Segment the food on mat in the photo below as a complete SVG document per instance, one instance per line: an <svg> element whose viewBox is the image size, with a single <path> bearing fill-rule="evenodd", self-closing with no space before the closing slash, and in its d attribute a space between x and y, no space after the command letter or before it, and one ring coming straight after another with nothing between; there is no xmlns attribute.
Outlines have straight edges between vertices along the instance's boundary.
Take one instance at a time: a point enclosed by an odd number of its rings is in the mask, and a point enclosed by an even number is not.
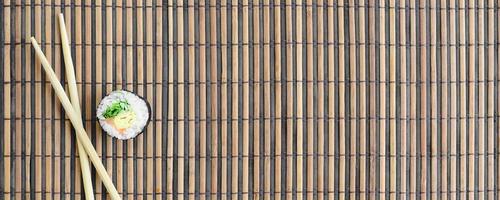
<svg viewBox="0 0 500 200"><path fill-rule="evenodd" d="M134 93L122 90L118 90L112 92L102 99L97 109L97 115L100 124L104 131L112 136L123 140L133 138L143 131L149 121L150 113L150 108L148 103L142 98L134 94Z"/></svg>

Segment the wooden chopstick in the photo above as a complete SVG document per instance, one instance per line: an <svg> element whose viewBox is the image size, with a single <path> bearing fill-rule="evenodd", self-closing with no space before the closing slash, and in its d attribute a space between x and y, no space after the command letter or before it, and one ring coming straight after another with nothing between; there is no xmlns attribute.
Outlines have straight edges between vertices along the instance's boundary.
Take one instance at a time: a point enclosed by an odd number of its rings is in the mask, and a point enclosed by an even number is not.
<svg viewBox="0 0 500 200"><path fill-rule="evenodd" d="M86 151L98 174L106 188L112 199L116 200L121 199L109 175L103 165L86 132L81 121L79 119L80 116L76 114L68 97L65 92L56 75L44 54L38 44L35 38L31 36L31 41L37 55L59 99L62 105L66 112L66 114L70 120L76 131L76 135L80 141Z"/></svg>
<svg viewBox="0 0 500 200"><path fill-rule="evenodd" d="M73 62L71 56L70 48L66 29L64 19L64 15L61 13L59 16L60 33L63 53L69 90L69 95L71 100L72 106L77 116L77 120L82 124L81 116L81 112L76 82ZM93 200L94 198L91 176L90 171L90 167L87 155L79 139L77 137L77 144L78 150L80 157L82 176L86 200Z"/></svg>

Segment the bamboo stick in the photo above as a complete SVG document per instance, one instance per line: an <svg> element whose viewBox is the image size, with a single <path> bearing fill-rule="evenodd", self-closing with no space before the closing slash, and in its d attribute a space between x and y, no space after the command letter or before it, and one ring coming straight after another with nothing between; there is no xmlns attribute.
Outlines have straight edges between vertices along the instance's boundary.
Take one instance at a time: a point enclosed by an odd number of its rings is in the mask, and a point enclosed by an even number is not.
<svg viewBox="0 0 500 200"><path fill-rule="evenodd" d="M232 130L228 130L233 134L232 136L232 146L227 147L232 149L232 157L236 158L240 155L239 149L243 149L239 145L239 141L241 136L239 134L239 129L241 129L239 122L240 122L239 116L241 116L241 113L239 113L239 107L243 100L239 98L241 87L237 82L241 82L239 75L239 69L241 65L239 65L239 57L238 52L241 45L233 45L232 48L232 81L233 79L232 88L232 106L232 118L237 120L232 120ZM233 159L232 164L232 182L232 199L237 199L238 197L237 192L240 192L240 189L238 185L239 179L239 173L238 169L240 162L238 159ZM232 23L232 35L227 37L232 37L232 44L238 44L238 35L239 29L238 24L240 19L238 15L238 7L232 7L232 20L227 23ZM238 5L238 0L232 0L232 5Z"/></svg>
<svg viewBox="0 0 500 200"><path fill-rule="evenodd" d="M462 44L466 44L466 23L465 0L458 0L458 5L459 13L457 17L458 25L457 30L459 34L458 43L461 44L458 51L459 61L458 65L459 67L458 80L459 78L459 101L460 103L458 109L460 118L459 122L460 134L458 139L459 143L459 151L460 155L458 160L460 168L459 171L459 184L459 198L463 199L467 198L467 187L468 183L467 178L467 145L467 113L466 106L467 108L466 93L467 87L466 72L467 68L466 59L466 49L467 47Z"/></svg>
<svg viewBox="0 0 500 200"><path fill-rule="evenodd" d="M65 63L66 67L66 73L68 81L69 89L70 96L72 105L76 115L81 117L81 113L79 100L77 87L76 83L74 67L71 55L69 43L66 29L64 20L64 16L61 12L59 15L60 31L61 40L64 58ZM89 163L87 154L79 139L77 139L77 146L79 154L81 166L82 176L84 186L85 196L87 200L94 199ZM80 124L82 121L80 117L77 118Z"/></svg>
<svg viewBox="0 0 500 200"><path fill-rule="evenodd" d="M251 179L250 162L249 156L250 154L250 143L249 141L251 132L250 131L250 124L248 120L244 120L242 129L243 145L243 161L242 192L246 194L243 195L243 200L249 200L251 196L249 195L251 191L248 190L251 188L249 181ZM249 43L249 8L249 4L248 0L243 0L242 4L247 6L243 8L243 12L242 21L239 23L242 24L242 39L243 43ZM244 45L243 48L242 58L243 82L249 83L250 79L250 71L249 66L250 54L250 49L248 45ZM250 99L250 95L252 91L250 89L250 84L243 84L243 97L242 102L243 110L242 117L249 120L250 107L251 100Z"/></svg>
<svg viewBox="0 0 500 200"><path fill-rule="evenodd" d="M174 70L173 62L169 62L168 73L169 74L167 78L168 82L168 104L167 108L168 112L167 117L168 115L168 129L167 144L165 144L167 147L167 167L168 171L166 173L166 181L167 179L166 191L168 194L166 199L173 199L173 182L174 184L173 175L173 136L174 134L173 129L174 125L173 120L174 116L173 111L174 104L173 106L173 78L175 75L173 74ZM168 43L173 45L174 38L174 33L173 22L174 18L173 11L174 11L173 0L168 0ZM174 53L170 53L168 56L168 60L173 60ZM169 52L173 52L174 49L172 45L169 45L168 50Z"/></svg>
<svg viewBox="0 0 500 200"><path fill-rule="evenodd" d="M364 8L367 4L367 2L363 0L360 3L359 16L359 34L359 42L366 45L361 45L360 44L359 57L360 74L359 72L360 81L364 83L360 85L359 97L360 104L359 102L360 117L359 124L360 122L359 137L360 138L359 145L360 155L359 166L360 176L359 180L360 190L359 199L364 200L368 198L367 187L368 172L367 171L367 138L368 128L366 123L368 114L367 106L367 90L369 86L367 79L368 67L366 63L367 61L365 57L368 47L366 44L367 36L364 31L367 26L365 19L366 13ZM331 70L327 73L333 73ZM327 42L328 40L324 41Z"/></svg>
<svg viewBox="0 0 500 200"><path fill-rule="evenodd" d="M217 67L217 73L219 82L220 88L218 92L220 91L220 98L217 99L220 103L220 107L217 111L218 113L220 109L220 116L217 117L220 119L228 119L228 99L229 101L228 92L228 70L229 64L227 59L229 55L227 46L223 46L228 44L228 26L227 28L228 19L227 12L228 0L220 0L221 8L219 12L220 14L218 20L220 20L220 25L216 28L220 30L220 35L217 37L221 39L218 41L221 46L219 55L221 56L220 63ZM217 155L220 160L218 165L221 170L221 174L217 175L222 179L218 181L221 186L219 190L222 194L220 195L224 198L227 198L228 188L228 158L227 160L228 152L228 137L230 133L228 131L228 121L222 122L220 128L221 131L217 133L221 136L217 141L219 141L217 151Z"/></svg>
<svg viewBox="0 0 500 200"><path fill-rule="evenodd" d="M188 90L184 92L189 94L188 104L189 109L185 111L188 113L189 125L189 131L185 133L189 138L189 142L187 147L186 147L189 151L189 158L188 163L190 172L189 177L185 177L189 182L189 188L185 188L189 193L189 199L194 199L195 197L194 192L195 194L195 168L196 162L195 153L196 149L195 144L195 131L196 127L195 122L195 110L196 106L195 101L195 84L188 84ZM188 66L187 69L189 70L188 75L188 83L195 83L195 71L200 69L195 69L195 60L200 58L196 57L194 45L195 41L195 17L194 0L188 0L188 27L186 27L188 31L188 51L189 59L188 63L184 63Z"/></svg>
<svg viewBox="0 0 500 200"><path fill-rule="evenodd" d="M188 65L185 61L185 56L189 56L187 51L186 53L184 49L184 45L187 45L184 39L184 35L186 32L184 24L184 13L183 9L184 3L188 3L181 0L177 0L177 30L177 39L179 46L177 49L178 55L178 59L177 74L173 74L177 77L177 92L178 96L173 98L177 98L177 103L178 109L176 114L174 111L174 115L178 115L177 116L178 121L173 123L177 123L177 133L173 132L176 134L177 140L173 140L178 142L177 147L177 172L175 170L174 173L177 173L177 179L173 181L177 186L177 198L183 198L187 199L188 197L185 186L186 178L184 173L184 169L188 163L186 163L183 157L188 150L185 145L186 129L189 127L186 127L184 122L186 115L184 96L187 91L185 89L185 85L187 81L185 79L185 74L186 66Z"/></svg>
<svg viewBox="0 0 500 200"><path fill-rule="evenodd" d="M321 0L317 2L317 16L316 20L317 24L317 39L318 43L317 50L317 74L316 78L317 82L317 120L317 145L316 154L318 155L315 163L317 167L317 176L316 187L318 199L321 200L325 199L325 195L322 195L320 191L325 191L325 175L324 170L321 170L325 167L324 163L326 158L325 153L325 126L327 118L325 115L325 105L326 101L325 94L325 87L327 84L325 81L325 71L326 66L324 61L325 55L324 56L325 45L325 38L323 30L325 29L324 18L324 6L326 5L326 1Z"/></svg>
<svg viewBox="0 0 500 200"><path fill-rule="evenodd" d="M449 176L447 167L450 159L448 158L441 158L441 170L441 177L439 177L441 180L441 196L438 198L444 199L448 199L449 197L447 193L449 191L448 184L448 176ZM448 126L449 120L447 117L442 120L439 129L441 129L441 138L439 138L441 141L441 148L437 150L440 151L442 155L448 155ZM449 40L446 33L449 33L449 25L446 20L447 18L448 12L440 11L441 17L436 20L442 24L441 29L441 36L436 36L441 38L441 43L445 43ZM448 81L449 79L448 75L449 67L447 59L449 55L448 52L448 48L442 48L441 51L442 58L441 59L441 81ZM443 84L442 87L441 94L437 93L441 96L441 117L447 116L449 112L448 108L449 100L447 96L449 89L449 84ZM441 7L446 7L446 0L441 0Z"/></svg>
<svg viewBox="0 0 500 200"><path fill-rule="evenodd" d="M407 62L408 56L408 52L406 47L401 49L400 57L401 59L399 64L401 71L400 77L401 83L401 90L400 95L401 101L400 103L401 107L400 120L401 126L400 135L401 151L400 149L401 161L400 174L396 175L401 177L400 199L406 199L406 194L408 191L408 186L407 182L409 173L404 169L407 169L408 164L407 159L408 154L407 147L408 143L407 142L408 132L409 132L407 124L408 124L408 100L409 96L407 95L409 86L407 77L408 71L407 72L408 67ZM400 10L400 28L405 27L410 24L406 19L407 14L407 10ZM396 41L402 44L407 44L408 39L406 31L400 31L400 41ZM407 5L406 1L400 0L400 6L404 7L408 6Z"/></svg>
<svg viewBox="0 0 500 200"><path fill-rule="evenodd" d="M304 39L303 32L303 14L304 10L302 6L298 5L296 8L296 31L297 29L296 38L297 43L296 48L296 64L296 75L297 79L296 94L297 92L296 99L297 110L296 117L303 117L304 108L303 107L303 88L305 85L303 81L304 77L303 64ZM304 139L303 128L305 119L297 119L296 122L297 131L296 138L297 149L296 150L297 154L296 163L296 177L297 199L306 199L306 191L304 191L304 183L303 179L306 178L304 172L303 168L304 158L304 154L303 137ZM306 0L303 0L299 3L304 4Z"/></svg>
<svg viewBox="0 0 500 200"><path fill-rule="evenodd" d="M427 150L427 138L429 135L428 127L429 125L426 119L417 123L420 128L417 138L421 143L417 142L417 151L420 151L421 158L417 158L417 178L417 192L426 193L430 191L431 181L429 177L429 170L427 156L431 155ZM427 52L431 50L429 46L424 47L419 49L417 48L417 58L417 62L420 62L419 67L417 64L417 78L420 82L420 85L417 85L417 116L424 119L429 113L427 108L431 106L426 98L431 94L427 87L428 83L427 81L429 66ZM426 10L428 2L420 2L418 6L420 8L418 14L420 18L417 25L419 30L417 38L420 43L430 42L428 33L427 32L428 28L426 27L427 17ZM422 195L421 198L425 200L428 199L427 195ZM418 164L419 159L420 163Z"/></svg>
<svg viewBox="0 0 500 200"><path fill-rule="evenodd" d="M388 140L390 146L387 150L390 156L388 166L390 169L390 177L388 181L389 185L390 193L390 199L395 200L397 195L397 188L396 184L397 180L397 174L396 164L398 161L396 157L397 152L397 144L396 135L398 134L396 128L398 122L396 117L397 113L396 109L397 107L397 99L396 84L398 84L396 81L396 66L400 64L396 62L396 53L397 49L395 44L400 41L396 41L396 16L397 14L395 9L396 5L394 0L390 0L389 3L389 16L388 16L390 25L389 26L390 29L388 34L389 36L389 42L390 44L388 49L389 57L389 78L388 76L390 82L389 87L389 104L390 108L389 113L390 120L389 121L389 130L390 134Z"/></svg>
<svg viewBox="0 0 500 200"><path fill-rule="evenodd" d="M475 98L476 96L476 71L475 73L476 62L475 58L477 53L475 41L477 25L476 25L474 13L467 11L465 16L469 23L469 24L465 26L465 37L468 38L468 43L474 45L466 47L468 55L465 56L469 58L464 64L468 71L464 77L464 81L468 81L464 85L465 89L469 94L465 93L466 109L462 110L466 113L467 120L463 120L468 128L465 130L467 138L466 142L463 142L468 144L465 148L467 163L467 172L464 174L468 174L467 181L467 197L470 199L475 198L475 191L477 190L475 178L469 178L471 177L475 177L476 165L475 156L475 146L476 144L475 133L478 128L475 121L477 118L474 116L478 114L474 105L478 103ZM470 8L476 5L475 1L465 1L466 3L465 7ZM484 145L478 143L482 146Z"/></svg>
<svg viewBox="0 0 500 200"><path fill-rule="evenodd" d="M495 85L494 81L496 81L495 68L496 67L495 60L495 47L491 46L487 46L485 54L486 54L487 65L486 78L488 82L487 87L487 110L485 114L487 117L487 123L486 127L487 133L486 137L487 149L487 155L493 155L495 150L495 142L496 138L494 129L496 124L494 118L492 117L496 111L494 106L495 104L494 100L496 95L495 90ZM494 182L495 180L494 176L496 168L495 167L495 156L486 156L487 174L488 172L486 189L489 190L487 194L489 199L493 199L495 193L494 188L496 187ZM487 11L486 17L489 24L485 24L487 30L487 34L485 37L486 42L493 43L496 36L494 31L495 27L495 17L496 11L488 10ZM487 6L494 6L494 2L491 0L487 2Z"/></svg>
<svg viewBox="0 0 500 200"><path fill-rule="evenodd" d="M451 83L450 84L450 97L449 101L450 107L450 117L454 117L456 119L450 119L450 145L449 143L450 148L449 155L455 155L458 153L457 148L457 138L458 134L457 129L458 124L457 103L458 95L457 91L458 87L457 80L457 67L458 69L457 61L457 57L458 49L459 48L455 47L450 49L449 53L450 67L450 75L449 79ZM448 190L458 190L457 185L457 157L450 157L449 162L450 167L449 176L449 186ZM449 42L457 44L458 41L456 36L457 32L456 25L457 16L454 12L450 12L449 15L450 20L449 25L449 33L450 37ZM453 0L449 2L450 9L456 9L455 6L456 2ZM457 199L457 192L450 193L449 199Z"/></svg>
<svg viewBox="0 0 500 200"><path fill-rule="evenodd" d="M344 2L338 2L339 6L337 13L338 15L338 39L340 43L338 49L338 83L338 103L339 115L338 117L340 121L339 126L339 137L338 135L339 141L336 143L339 144L339 164L338 175L339 199L342 200L346 199L346 181L349 174L346 173L346 128L347 124L346 115L346 103L345 99L346 93L346 76L346 62L345 58L346 48L346 40L345 29L346 23L344 22L346 10L349 10L345 6Z"/></svg>
<svg viewBox="0 0 500 200"><path fill-rule="evenodd" d="M281 149L286 148L286 145L283 145L282 141L286 142L286 138L282 138L284 128L282 125L283 121L287 121L283 117L283 112L282 108L283 102L282 96L284 91L282 89L282 81L284 78L282 75L281 55L286 53L282 52L282 48L285 44L277 42L274 51L275 56L274 59L275 66L274 73L274 77L270 76L276 81L275 90L275 116L276 120L274 133L270 133L275 135L274 142L270 144L272 149L274 147L274 155L271 156L276 156L274 168L270 170L275 172L274 186L275 198L278 200L286 199L281 195L285 188L281 186L281 182L282 178L286 175L281 170L284 164L282 161L286 156L282 154L283 150ZM272 11L274 12L272 18L274 18L274 41L282 41L281 34L282 32L280 23L281 19L280 6L283 6L279 0L273 0L274 4L277 5Z"/></svg>
<svg viewBox="0 0 500 200"><path fill-rule="evenodd" d="M379 94L378 96L380 104L380 108L378 109L378 113L381 119L382 120L377 120L379 125L379 153L380 157L378 158L379 166L379 178L380 198L387 198L386 194L390 192L386 190L386 186L390 180L387 180L386 167L388 167L386 162L386 158L388 154L386 146L387 138L386 136L387 122L385 119L388 117L386 112L387 104L387 89L384 83L388 81L388 77L386 75L388 64L386 57L388 51L388 47L386 45L386 25L385 20L387 17L385 11L386 2L382 0L379 4L381 8L379 10L379 25L380 23L378 41L380 42L379 47L379 53L377 58L379 61L379 66L377 66L379 70L379 76L380 84L376 84L379 89ZM375 140L371 142L375 142Z"/></svg>
<svg viewBox="0 0 500 200"><path fill-rule="evenodd" d="M375 142L371 141L373 137L376 138L377 131L375 131L376 127L376 120L373 118L376 117L376 97L374 92L376 87L375 82L375 62L376 64L375 55L375 45L368 46L369 55L373 55L368 58L369 69L367 69L369 74L369 84L368 88L369 92L368 99L369 104L368 113L368 120L369 122L368 129L375 130L366 135L369 139L368 151L370 155L368 159L368 174L376 174L376 157L371 153L375 153L377 151ZM368 9L368 18L370 20L366 23L374 23L375 15L375 1L367 1ZM377 182L376 177L370 175L368 179L368 191L375 191ZM375 26L369 26L368 29L368 38L367 36L368 43L375 42ZM377 194L373 193L369 193L368 199L375 199ZM331 38L333 38L333 28L330 32ZM331 50L329 52L333 52L334 48L330 48ZM333 96L334 93L330 94ZM334 55L333 53L330 55Z"/></svg>
<svg viewBox="0 0 500 200"><path fill-rule="evenodd" d="M430 153L431 158L430 161L430 168L427 173L430 175L430 185L431 199L434 200L438 199L438 192L439 194L438 183L439 179L438 172L438 134L442 134L438 130L438 115L439 117L438 108L439 107L438 100L438 84L430 84L430 90L427 91L427 95L430 96L430 113L431 119L430 128L431 132L429 133L430 143L431 144ZM438 69L437 56L437 51L442 49L437 49L436 45L434 45L427 49L430 53L430 69L429 73L431 82L436 82L439 80L437 76ZM438 36L436 11L431 11L428 16L430 23L430 33L427 37L429 41L433 44L437 43L437 38ZM437 7L437 2L430 2L430 7Z"/></svg>
<svg viewBox="0 0 500 200"><path fill-rule="evenodd" d="M329 128L330 136L328 142L329 146L328 159L329 166L328 167L328 182L328 186L327 190L329 194L328 196L329 200L334 198L333 194L335 184L334 184L336 177L334 168L336 159L334 159L335 151L335 135L339 133L335 132L336 128L335 117L335 104L334 100L335 100L334 94L337 92L335 84L331 82L335 81L334 72L334 64L335 58L334 49L334 45L328 44L328 71L332 73L328 73L328 97L329 95L328 104L328 119L329 117L328 123L332 125ZM327 0L328 8L328 26L328 36L325 36L329 41L334 39L334 17L333 0ZM287 70L292 71L290 68Z"/></svg>
<svg viewBox="0 0 500 200"><path fill-rule="evenodd" d="M410 195L410 199L416 199L417 185L417 156L417 135L416 131L418 126L416 120L412 120L410 123L410 160L409 164L410 166L410 173L409 177L410 181L409 189ZM410 109L409 111L411 119L417 119L417 111L416 107L417 103L417 84L411 84L410 89ZM410 71L408 72L410 75L410 82L416 83L417 79L416 70L417 69L416 62L416 47L411 47L410 52ZM417 14L418 14L416 10L411 10L409 15L414 16L410 19L409 23L412 29L416 29L417 23L415 19ZM411 32L410 38L407 39L411 42L415 42L417 37L417 32ZM415 1L411 1L409 7L416 7Z"/></svg>
<svg viewBox="0 0 500 200"><path fill-rule="evenodd" d="M42 51L34 37L31 37L31 41L37 55L54 89L56 94L61 102L62 105L66 111L66 114L75 128L78 138L87 152L98 174L102 180L110 195L112 199L121 199L115 187L114 186L110 177L107 173L97 153L93 147L91 141L87 135L82 123L78 120L78 116L73 108L71 103L51 66Z"/></svg>
<svg viewBox="0 0 500 200"><path fill-rule="evenodd" d="M260 83L260 86L263 90L263 102L260 103L262 109L260 113L264 113L264 119L260 121L262 126L264 127L264 137L261 137L260 140L264 147L264 153L259 156L264 157L263 162L263 169L260 170L264 175L262 188L264 192L263 199L270 199L271 197L270 193L271 189L271 185L270 180L272 175L271 171L270 146L270 142L271 138L270 135L276 133L271 133L270 120L266 120L270 118L270 105L271 101L270 96L270 84L264 84ZM262 9L262 33L261 35L263 43L270 43L270 10L268 6L264 6ZM270 60L270 45L263 45L263 55L261 59L263 59L263 64L262 73L263 77L259 80L264 80L264 82L270 82L270 67L271 69ZM262 0L263 5L269 5L269 0Z"/></svg>
<svg viewBox="0 0 500 200"><path fill-rule="evenodd" d="M477 157L476 165L477 175L477 190L476 194L479 199L486 199L486 193L485 182L488 178L487 169L485 165L485 155L488 145L485 141L485 136L487 133L485 130L486 120L488 119L485 112L487 96L486 85L486 73L485 56L486 46L479 46L479 44L483 44L487 41L485 37L485 25L484 20L487 9L483 9L475 14L476 25L475 29L479 30L476 36L477 40L476 45L476 58L479 65L471 65L477 67L476 76L476 84L472 87L476 87L476 94L472 95L478 98L476 104L478 104L476 111L479 115L475 120L477 121L474 133L476 137L475 145L477 145L477 150L474 157ZM479 7L485 7L486 2L482 1L478 1L476 5Z"/></svg>
<svg viewBox="0 0 500 200"><path fill-rule="evenodd" d="M313 169L314 165L313 160L313 153L314 145L313 147L314 135L314 121L313 117L314 105L315 103L313 99L314 92L313 73L313 33L313 22L314 24L313 17L312 0L307 0L303 3L307 6L302 10L307 14L304 20L305 24L305 29L308 34L305 35L303 39L305 42L304 48L305 52L305 57L304 57L306 64L303 80L307 80L304 86L306 90L304 94L306 98L304 98L306 106L303 107L305 116L304 123L306 127L304 131L305 135L304 138L307 142L303 142L304 146L304 159L306 168L305 181L305 191L304 191L306 199L313 199L314 183L314 174ZM347 185L350 183L346 183Z"/></svg>
<svg viewBox="0 0 500 200"><path fill-rule="evenodd" d="M292 51L293 45L286 43L286 70L287 98L286 96L287 104L287 110L286 116L288 119L292 119L294 115L293 108L293 103L297 101L293 98L293 83L289 80L293 80L293 60L294 60ZM287 177L286 182L286 193L287 191L286 199L291 199L293 196L292 192L294 186L293 182L293 178L297 176L293 169L293 161L295 160L293 156L287 156L287 160L286 163L288 167L286 171ZM293 134L293 130L294 120L288 120L286 125L287 131L287 155L292 155L294 151L293 141L294 139ZM285 30L286 34L286 40L291 42L292 38L292 27L293 23L292 20L286 20ZM285 18L292 19L292 8L289 6L287 6L285 12ZM292 0L286 0L285 4L290 5Z"/></svg>
<svg viewBox="0 0 500 200"><path fill-rule="evenodd" d="M217 49L216 45L217 39L217 8L216 10L217 0L210 0L210 10L209 14L210 22L210 42L211 46L210 51L210 81L216 82L217 78ZM216 145L220 145L218 142L218 134L219 124L214 122L215 123L211 123L211 140L209 144L212 146L210 154L211 158L215 158L217 156L218 146ZM218 110L217 103L218 100L217 95L217 86L212 86L210 90L210 103L211 111L210 118L216 119L220 117L216 110ZM210 185L211 191L218 191L217 177L221 176L217 169L217 159L212 159L211 162L211 177L212 177ZM217 198L216 192L213 192L209 198Z"/></svg>
<svg viewBox="0 0 500 200"><path fill-rule="evenodd" d="M401 49L400 57L401 59L399 64L401 67L401 72L400 76L401 84L401 101L400 103L401 107L400 120L401 124L400 137L401 149L400 153L401 157L400 174L397 175L401 177L401 181L400 198L406 200L409 185L408 182L409 178L409 174L406 170L408 165L408 139L409 134L408 123L408 106L409 94L408 73L407 69L410 67L407 64L409 52L406 47ZM405 10L400 10L400 28L409 26L410 24L406 17L409 13ZM406 31L400 31L400 44L407 44L409 40ZM406 1L400 0L400 6L405 7L408 5Z"/></svg>
<svg viewBox="0 0 500 200"><path fill-rule="evenodd" d="M357 146L359 145L359 141L357 141L358 134L357 125L359 122L356 118L358 108L355 102L359 102L359 97L356 93L359 89L357 84L353 84L349 83L349 89L346 88L346 95L349 95L349 107L346 106L346 112L350 113L346 117L350 118L348 125L346 122L346 127L349 127L349 131L346 131L346 134L350 135L348 139L346 135L346 140L347 144L350 144L348 148L348 153L345 154L349 158L347 162L349 166L349 183L345 183L349 186L349 194L349 198L355 197L357 192L356 191L357 180L356 179L356 169L359 161L357 156L351 156L357 154ZM349 24L348 28L345 30L349 33L344 37L348 38L349 43L357 43L359 39L356 33L360 31L356 24L358 20L356 20L356 12L359 12L353 7L346 10L346 16L348 16ZM345 76L349 78L349 82L353 83L357 82L357 75L356 68L358 68L357 63L357 57L360 57L356 53L357 45L349 45L347 48L346 53L349 53L349 57L347 61L349 62L348 67L346 64L346 68L349 68L349 73ZM353 3L351 0L349 3Z"/></svg>
<svg viewBox="0 0 500 200"><path fill-rule="evenodd" d="M200 193L205 194L209 191L210 184L206 182L209 172L210 174L210 168L206 166L209 161L210 153L207 149L208 143L207 145L208 132L207 128L209 123L205 120L200 122L200 138L199 140L200 156L204 158L200 158ZM206 23L209 17L206 11L205 6L209 6L206 1L200 1L200 7L205 8L199 10L199 18L195 19L199 25L199 43L206 45L208 44L208 39L206 35L207 28ZM200 70L199 74L200 82L207 82L207 53L206 48L200 48L199 52L199 70ZM200 102L200 119L207 119L207 101L209 97L207 90L208 84L200 84ZM202 195L199 199L203 200L207 199L207 195Z"/></svg>
<svg viewBox="0 0 500 200"><path fill-rule="evenodd" d="M34 96L28 95L30 100L35 107L31 109L31 116L35 116L37 118L41 118L44 113L42 107L42 102L35 97L42 95L41 85L34 84L35 86L31 88L31 93L36 95ZM42 148L45 146L42 143L42 137L47 137L40 134L35 135L31 135L27 134L27 136L31 136L31 141L36 141L33 143L31 143L31 153L34 153L36 155L41 155ZM34 161L35 170L30 172L30 176L34 176L35 174L39 174L44 173L42 170L42 158L36 158L30 161ZM43 26L41 18L35 18L35 24L32 25L32 30L34 30L34 34L41 37ZM39 129L42 125L42 121L36 121L32 125L30 130L34 130ZM30 78L33 80L41 80L42 74L36 73ZM30 187L37 190L41 190L41 184L37 184L39 180L35 180L35 185ZM30 198L41 199L44 194L36 194ZM35 13L40 13L41 8L35 8ZM31 59L34 67L36 63L35 59ZM34 69L30 69L31 72L35 71ZM34 56L29 56L32 58Z"/></svg>

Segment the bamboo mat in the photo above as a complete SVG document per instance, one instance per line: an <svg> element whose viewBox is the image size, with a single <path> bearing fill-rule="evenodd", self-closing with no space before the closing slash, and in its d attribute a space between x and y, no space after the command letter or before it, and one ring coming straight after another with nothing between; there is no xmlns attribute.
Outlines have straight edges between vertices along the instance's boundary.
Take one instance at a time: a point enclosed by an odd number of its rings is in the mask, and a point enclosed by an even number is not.
<svg viewBox="0 0 500 200"><path fill-rule="evenodd" d="M70 37L85 126L110 175L124 199L439 199L499 199L498 117L499 11L498 1L434 0L358 0L307 0L303 1L281 0L157 0L87 0L83 2L66 0L2 0L0 6L0 199L84 199L74 133L29 43L30 35L36 37L61 80L65 78L56 14L64 13ZM95 108L104 95L116 89L127 89L145 97L152 106L152 120L145 132L133 140L119 141L103 133L95 117ZM93 170L94 187L97 199L108 198L102 184Z"/></svg>

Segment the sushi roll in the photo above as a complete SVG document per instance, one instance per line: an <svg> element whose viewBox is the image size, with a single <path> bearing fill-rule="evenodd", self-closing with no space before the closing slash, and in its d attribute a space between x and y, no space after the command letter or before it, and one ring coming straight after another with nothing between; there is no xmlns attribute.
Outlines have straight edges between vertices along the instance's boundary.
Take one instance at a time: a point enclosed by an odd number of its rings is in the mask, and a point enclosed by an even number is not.
<svg viewBox="0 0 500 200"><path fill-rule="evenodd" d="M97 117L101 126L106 133L112 136L123 140L133 138L143 131L149 122L150 112L149 104L142 98L131 92L122 90L118 90L112 92L102 99L97 109Z"/></svg>

